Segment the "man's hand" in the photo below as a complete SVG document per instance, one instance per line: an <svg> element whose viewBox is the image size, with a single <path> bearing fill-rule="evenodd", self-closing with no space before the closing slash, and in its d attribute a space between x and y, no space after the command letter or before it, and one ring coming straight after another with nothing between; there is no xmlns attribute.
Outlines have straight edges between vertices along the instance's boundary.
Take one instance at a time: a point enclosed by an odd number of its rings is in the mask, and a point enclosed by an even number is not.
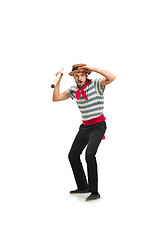
<svg viewBox="0 0 160 240"><path fill-rule="evenodd" d="M86 66L82 66L84 67L80 67L77 69L83 71L88 70L89 71L89 75L93 70L94 72L94 68L92 67Z"/></svg>
<svg viewBox="0 0 160 240"><path fill-rule="evenodd" d="M59 71L55 74L57 76L60 72L62 78L63 74L63 73Z"/></svg>

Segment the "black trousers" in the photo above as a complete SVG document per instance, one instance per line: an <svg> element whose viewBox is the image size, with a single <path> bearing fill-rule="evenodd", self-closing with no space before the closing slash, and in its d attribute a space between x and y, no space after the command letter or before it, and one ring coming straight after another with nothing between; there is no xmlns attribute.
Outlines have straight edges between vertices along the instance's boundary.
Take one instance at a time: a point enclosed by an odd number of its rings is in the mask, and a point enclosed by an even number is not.
<svg viewBox="0 0 160 240"><path fill-rule="evenodd" d="M80 125L78 134L76 136L73 143L68 156L73 172L78 189L86 189L89 187L90 192L98 192L98 174L97 167L96 156L95 156L101 141L103 137L107 127L105 121L92 125L87 126L83 124ZM82 152L86 146L87 146L85 154L85 157L87 165L88 183L87 181L83 167L80 158L80 154L81 156Z"/></svg>

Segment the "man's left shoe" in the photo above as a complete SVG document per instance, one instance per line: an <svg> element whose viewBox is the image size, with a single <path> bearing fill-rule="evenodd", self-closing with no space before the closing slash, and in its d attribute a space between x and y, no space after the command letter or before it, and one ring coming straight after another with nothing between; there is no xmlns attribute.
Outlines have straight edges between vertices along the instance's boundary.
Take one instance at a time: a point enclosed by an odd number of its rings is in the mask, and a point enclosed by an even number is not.
<svg viewBox="0 0 160 240"><path fill-rule="evenodd" d="M90 192L89 189L82 190L78 189L72 191L70 191L70 194L76 194L85 193L89 193Z"/></svg>
<svg viewBox="0 0 160 240"><path fill-rule="evenodd" d="M98 193L91 193L91 195L87 197L85 201L87 201L96 200L100 198L100 194Z"/></svg>

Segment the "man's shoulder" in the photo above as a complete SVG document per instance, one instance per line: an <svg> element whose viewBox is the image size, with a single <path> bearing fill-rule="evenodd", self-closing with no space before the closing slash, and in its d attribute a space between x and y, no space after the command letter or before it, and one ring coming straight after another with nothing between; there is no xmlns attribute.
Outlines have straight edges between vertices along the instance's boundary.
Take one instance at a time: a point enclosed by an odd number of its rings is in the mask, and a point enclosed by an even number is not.
<svg viewBox="0 0 160 240"><path fill-rule="evenodd" d="M90 85L94 86L93 85L96 87L100 82L100 80L103 78L94 78L93 80L92 78Z"/></svg>
<svg viewBox="0 0 160 240"><path fill-rule="evenodd" d="M99 81L103 78L98 77L100 78L95 78L92 80L94 83Z"/></svg>
<svg viewBox="0 0 160 240"><path fill-rule="evenodd" d="M93 78L95 79L90 79L91 81L91 83L95 83L101 80L103 78Z"/></svg>
<svg viewBox="0 0 160 240"><path fill-rule="evenodd" d="M100 77L98 78L96 78L91 81L93 81L92 85L93 84L92 86L94 86L95 91L99 93L97 94L103 95L105 88L105 86L102 87L100 83L102 78ZM92 90L92 87L91 88Z"/></svg>

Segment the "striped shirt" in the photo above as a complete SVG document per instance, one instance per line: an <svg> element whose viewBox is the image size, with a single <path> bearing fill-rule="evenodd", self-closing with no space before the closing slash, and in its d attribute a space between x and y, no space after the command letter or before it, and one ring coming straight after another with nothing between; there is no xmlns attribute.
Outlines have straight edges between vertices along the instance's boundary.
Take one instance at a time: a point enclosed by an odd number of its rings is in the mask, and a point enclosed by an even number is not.
<svg viewBox="0 0 160 240"><path fill-rule="evenodd" d="M86 121L99 116L103 114L104 104L104 98L103 94L105 89L105 86L100 86L100 82L101 78L97 79L95 79L90 82L89 85L83 90L85 91L88 98L88 100L87 100L81 95L80 99L78 101L76 97L76 93L78 89L77 85L74 85L72 86L67 90L71 96L72 99L75 99L81 113L82 119L82 120Z"/></svg>

